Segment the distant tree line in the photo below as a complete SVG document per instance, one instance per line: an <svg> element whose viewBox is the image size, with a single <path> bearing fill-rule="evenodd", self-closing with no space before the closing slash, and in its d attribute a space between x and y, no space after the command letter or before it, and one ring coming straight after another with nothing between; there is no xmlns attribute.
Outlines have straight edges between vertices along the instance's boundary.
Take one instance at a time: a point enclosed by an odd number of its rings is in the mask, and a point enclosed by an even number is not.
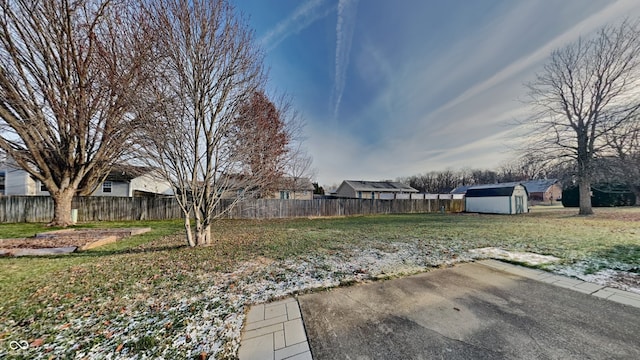
<svg viewBox="0 0 640 360"><path fill-rule="evenodd" d="M545 167L543 163L536 162L536 159L529 157L523 157L503 165L496 169L472 169L468 168L457 170L448 169L443 171L431 171L421 174L400 178L398 180L424 193L448 193L454 189L461 186L470 186L474 185L524 181L535 179L550 178L562 179L564 177L562 168L558 167Z"/></svg>
<svg viewBox="0 0 640 360"><path fill-rule="evenodd" d="M578 186L578 172L575 165L570 162L552 161L537 156L527 155L515 159L495 169L474 169L466 168L457 170L449 169L442 171L431 171L420 174L398 178L397 181L402 182L424 193L448 193L457 187L475 185L525 181L539 179L557 179L564 189L574 188ZM593 161L592 190L606 192L610 189L618 189L612 192L632 192L636 199L635 204L640 204L640 152L632 151L621 156L615 156L603 157Z"/></svg>

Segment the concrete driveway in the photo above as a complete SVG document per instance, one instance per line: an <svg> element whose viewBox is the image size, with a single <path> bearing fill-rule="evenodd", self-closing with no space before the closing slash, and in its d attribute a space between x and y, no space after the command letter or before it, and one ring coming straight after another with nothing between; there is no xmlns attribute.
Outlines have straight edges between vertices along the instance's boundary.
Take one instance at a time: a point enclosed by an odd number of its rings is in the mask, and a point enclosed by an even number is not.
<svg viewBox="0 0 640 360"><path fill-rule="evenodd" d="M314 359L601 359L640 359L640 308L626 305L497 270L478 263L470 263L405 278L347 287L302 296L298 299L312 354Z"/></svg>

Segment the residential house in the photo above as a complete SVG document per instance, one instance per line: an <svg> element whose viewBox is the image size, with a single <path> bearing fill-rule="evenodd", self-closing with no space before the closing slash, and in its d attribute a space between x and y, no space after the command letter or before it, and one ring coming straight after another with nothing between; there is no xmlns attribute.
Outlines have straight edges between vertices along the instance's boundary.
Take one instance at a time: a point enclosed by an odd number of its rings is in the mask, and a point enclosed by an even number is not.
<svg viewBox="0 0 640 360"><path fill-rule="evenodd" d="M162 179L150 168L124 165L114 167L106 178L96 189L90 196L132 197L173 195L173 191L169 183ZM5 195L49 196L49 193L44 185L21 168L9 162L5 161L0 169L0 191Z"/></svg>
<svg viewBox="0 0 640 360"><path fill-rule="evenodd" d="M560 203L562 198L562 187L557 179L541 179L537 180L533 180L522 182L522 184L526 187L529 194L529 202L531 205L540 204L551 204Z"/></svg>
<svg viewBox="0 0 640 360"><path fill-rule="evenodd" d="M418 190L399 182L385 181L372 181L344 180L336 191L337 197L348 198L373 199L384 199L409 198L411 194L418 193Z"/></svg>
<svg viewBox="0 0 640 360"><path fill-rule="evenodd" d="M122 165L114 167L105 179L91 195L92 196L138 197L168 196L173 194L173 190L169 182L160 177L152 168L126 165Z"/></svg>
<svg viewBox="0 0 640 360"><path fill-rule="evenodd" d="M247 198L255 198L293 200L312 200L313 196L314 186L309 178L289 177L283 177L276 181L273 185L268 187L273 190L262 190L254 188L249 189L247 186L254 185L252 181L239 175L229 177L225 182L221 181L224 185L224 190L221 197L223 198L230 199L242 197Z"/></svg>
<svg viewBox="0 0 640 360"><path fill-rule="evenodd" d="M314 187L310 178L290 177L283 177L276 184L276 189L271 196L267 194L265 197L271 197L281 199L304 200L313 200Z"/></svg>

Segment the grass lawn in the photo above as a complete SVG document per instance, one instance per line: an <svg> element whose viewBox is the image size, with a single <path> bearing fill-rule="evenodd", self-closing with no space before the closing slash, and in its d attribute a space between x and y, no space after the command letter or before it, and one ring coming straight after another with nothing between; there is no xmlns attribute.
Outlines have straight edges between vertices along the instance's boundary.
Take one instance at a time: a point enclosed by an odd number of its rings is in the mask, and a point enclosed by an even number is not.
<svg viewBox="0 0 640 360"><path fill-rule="evenodd" d="M493 245L507 250L528 251L560 257L567 264L582 261L588 261L587 271L611 268L640 273L640 208L618 209L598 209L593 217L575 217L577 210L539 208L524 216L453 214L425 214L263 221L228 220L217 223L214 230L215 246L192 249L184 246L181 221L94 223L79 225L83 227L152 227L152 232L88 251L64 256L0 259L0 357L16 358L55 357L100 358L109 356L123 358L145 355L170 358L195 358L204 352L217 358L233 358L237 351L245 304L312 288L419 271L443 264L469 259L466 250ZM29 236L46 229L41 224L0 224L0 238ZM27 340L32 345L26 350L11 350L8 343Z"/></svg>

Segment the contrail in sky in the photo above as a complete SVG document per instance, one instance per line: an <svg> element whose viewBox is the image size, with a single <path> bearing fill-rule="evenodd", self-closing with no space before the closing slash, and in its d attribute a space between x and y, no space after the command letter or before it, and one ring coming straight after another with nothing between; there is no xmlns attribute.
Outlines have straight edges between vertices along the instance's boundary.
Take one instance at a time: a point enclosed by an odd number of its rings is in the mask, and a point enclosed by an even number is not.
<svg viewBox="0 0 640 360"><path fill-rule="evenodd" d="M265 49L269 51L277 47L283 41L291 35L298 33L308 27L316 21L325 17L335 9L334 5L327 7L326 0L310 0L297 7L291 15L285 19L281 21L272 29L259 39Z"/></svg>
<svg viewBox="0 0 640 360"><path fill-rule="evenodd" d="M338 6L336 30L336 42L335 75L333 94L333 103L334 107L333 111L334 119L337 118L344 91L346 79L346 74L348 66L357 11L358 0L339 0Z"/></svg>

